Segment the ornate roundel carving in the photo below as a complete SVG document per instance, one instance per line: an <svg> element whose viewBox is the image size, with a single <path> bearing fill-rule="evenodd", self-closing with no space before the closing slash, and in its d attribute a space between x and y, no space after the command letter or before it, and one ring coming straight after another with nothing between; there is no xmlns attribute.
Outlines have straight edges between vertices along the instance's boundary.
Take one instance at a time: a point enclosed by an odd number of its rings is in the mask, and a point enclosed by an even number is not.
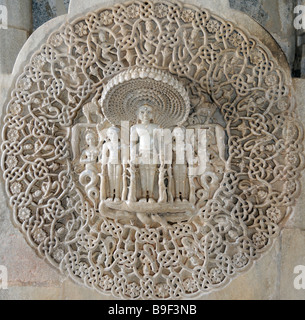
<svg viewBox="0 0 305 320"><path fill-rule="evenodd" d="M14 222L37 253L74 280L103 293L126 299L157 299L192 297L223 286L246 269L268 249L279 234L281 226L290 214L300 189L299 177L303 164L302 147L303 131L296 118L290 77L277 62L266 47L230 22L197 7L170 1L133 1L94 11L65 25L49 36L47 41L33 56L16 81L3 121L1 166ZM167 153L157 152L158 162L146 165L144 159L127 153L129 145L139 143L141 152L152 151L142 138L144 125L152 131L158 129ZM169 82L149 76L126 80L132 70L150 70ZM117 119L131 120L129 143L121 133L127 129ZM113 145L121 156L119 162L114 162ZM187 148L177 149L178 141L184 141ZM157 121L154 117L154 110L163 110ZM165 162L166 154L173 161Z"/></svg>

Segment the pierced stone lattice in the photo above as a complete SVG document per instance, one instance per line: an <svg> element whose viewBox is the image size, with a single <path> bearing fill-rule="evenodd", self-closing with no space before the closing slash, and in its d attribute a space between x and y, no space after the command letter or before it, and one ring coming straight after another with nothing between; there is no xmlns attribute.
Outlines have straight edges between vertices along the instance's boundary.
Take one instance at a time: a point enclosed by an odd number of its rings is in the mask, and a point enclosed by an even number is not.
<svg viewBox="0 0 305 320"><path fill-rule="evenodd" d="M34 54L17 81L4 118L2 153L2 167L6 190L13 212L13 220L33 248L53 265L75 280L101 292L124 298L140 299L192 297L225 285L231 279L246 269L268 249L279 233L281 224L290 214L300 188L299 177L303 162L301 142L304 134L295 117L290 78L263 45L229 22L197 7L170 1L150 2L133 1L96 11L65 25L51 35L46 43ZM224 174L222 183L211 199L200 208L195 216L186 221L160 226L146 226L134 221L123 221L101 217L84 195L71 161L70 127L78 121L82 107L89 101L100 99L104 88L110 78L134 66L154 68L170 74L183 83L189 94L193 106L187 124L201 123L197 115L201 108L194 103L207 93L220 110L226 123L230 170Z"/></svg>

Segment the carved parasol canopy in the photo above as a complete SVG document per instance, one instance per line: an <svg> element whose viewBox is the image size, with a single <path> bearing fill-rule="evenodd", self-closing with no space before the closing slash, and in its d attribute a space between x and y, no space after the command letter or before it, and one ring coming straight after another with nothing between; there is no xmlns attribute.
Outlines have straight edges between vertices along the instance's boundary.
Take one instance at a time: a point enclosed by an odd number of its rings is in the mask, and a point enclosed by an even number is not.
<svg viewBox="0 0 305 320"><path fill-rule="evenodd" d="M114 77L108 82L104 89L100 102L104 114L107 120L113 125L120 125L122 121L128 121L132 124L137 123L137 109L144 104L148 104L153 107L155 114L154 122L165 128L182 125L186 121L190 111L190 101L186 90L181 83L168 73L163 72L159 70L150 68L135 68L125 71Z"/></svg>

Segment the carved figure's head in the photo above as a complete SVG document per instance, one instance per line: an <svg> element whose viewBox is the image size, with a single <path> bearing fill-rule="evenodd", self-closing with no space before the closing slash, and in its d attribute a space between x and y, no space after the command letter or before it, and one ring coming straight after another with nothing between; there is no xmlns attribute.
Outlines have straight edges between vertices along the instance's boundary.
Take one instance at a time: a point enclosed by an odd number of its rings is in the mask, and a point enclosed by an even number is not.
<svg viewBox="0 0 305 320"><path fill-rule="evenodd" d="M186 131L185 127L177 127L173 129L172 135L173 137L180 140L184 140L185 139Z"/></svg>
<svg viewBox="0 0 305 320"><path fill-rule="evenodd" d="M137 113L138 119L142 124L147 124L153 122L154 118L154 112L153 107L147 104L143 104L145 105L140 106Z"/></svg>
<svg viewBox="0 0 305 320"><path fill-rule="evenodd" d="M111 142L118 142L119 139L120 129L114 126L110 127L107 131L107 136Z"/></svg>
<svg viewBox="0 0 305 320"><path fill-rule="evenodd" d="M91 130L87 130L86 133L86 137L85 135L86 142L88 146L96 146L97 141L97 137L95 133Z"/></svg>

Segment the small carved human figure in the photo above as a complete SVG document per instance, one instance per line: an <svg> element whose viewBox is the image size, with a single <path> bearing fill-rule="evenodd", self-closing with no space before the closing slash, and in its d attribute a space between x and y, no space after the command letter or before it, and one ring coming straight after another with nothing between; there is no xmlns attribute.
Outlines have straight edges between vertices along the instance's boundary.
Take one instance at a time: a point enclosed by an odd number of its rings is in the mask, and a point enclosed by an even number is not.
<svg viewBox="0 0 305 320"><path fill-rule="evenodd" d="M208 130L206 129L196 129L197 137L198 141L197 145L198 165L196 169L196 175L199 176L203 174L207 171L207 167L209 166L208 159Z"/></svg>
<svg viewBox="0 0 305 320"><path fill-rule="evenodd" d="M122 166L120 162L120 144L119 139L120 129L114 126L107 129L107 141L103 144L102 153L102 173L105 172L107 166L108 175L109 187L108 197L116 202L120 201L121 197L122 187Z"/></svg>
<svg viewBox="0 0 305 320"><path fill-rule="evenodd" d="M149 20L145 22L145 27L146 31L144 35L143 34L144 42L143 40L144 47L146 51L146 54L153 54L154 48L154 40L156 40L157 31L155 27L154 26L154 22L150 20Z"/></svg>
<svg viewBox="0 0 305 320"><path fill-rule="evenodd" d="M175 190L175 202L182 202L180 201L186 202L188 199L188 179L187 175L188 175L186 159L186 150L185 139L186 129L183 127L177 127L172 131L173 141L173 170L175 185L174 184Z"/></svg>
<svg viewBox="0 0 305 320"><path fill-rule="evenodd" d="M159 171L158 186L159 196L158 203L164 203L172 199L170 179L172 159L172 134L170 129L159 129L155 131L155 138L157 139L158 153L154 159L155 163L160 163ZM165 179L169 180L168 181L168 186L166 189Z"/></svg>
<svg viewBox="0 0 305 320"><path fill-rule="evenodd" d="M93 114L100 118L100 122L102 122L104 119L103 115L100 109L99 108L98 104L93 102L88 102L83 108L83 112L87 120L88 124L90 124L94 123L92 116Z"/></svg>
<svg viewBox="0 0 305 320"><path fill-rule="evenodd" d="M98 200L98 193L97 184L99 179L98 174L97 164L99 152L97 146L97 139L96 135L94 131L88 130L85 135L86 141L88 148L83 151L80 159L80 163L85 165L85 169L80 175L79 181L85 188L87 194L90 200L96 205Z"/></svg>
<svg viewBox="0 0 305 320"><path fill-rule="evenodd" d="M157 164L152 163L153 157L156 152L157 143L154 134L154 130L159 129L159 125L153 123L154 119L154 113L153 108L149 105L144 105L140 106L137 113L138 123L131 128L131 162L139 164L139 169L141 184L141 197L140 201L152 203L156 202L154 198L154 185L157 168Z"/></svg>
<svg viewBox="0 0 305 320"><path fill-rule="evenodd" d="M99 56L101 57L101 61L107 65L109 65L113 64L115 55L116 55L116 52L114 48L111 44L107 43L106 36L106 34L104 30L103 30L99 32L100 48L97 48L98 51L100 55Z"/></svg>
<svg viewBox="0 0 305 320"><path fill-rule="evenodd" d="M228 165L226 158L226 146L225 141L226 135L225 130L222 126L218 125L216 125L215 130L215 132L217 144L219 154L219 158L225 163L227 170L228 168L229 170Z"/></svg>

